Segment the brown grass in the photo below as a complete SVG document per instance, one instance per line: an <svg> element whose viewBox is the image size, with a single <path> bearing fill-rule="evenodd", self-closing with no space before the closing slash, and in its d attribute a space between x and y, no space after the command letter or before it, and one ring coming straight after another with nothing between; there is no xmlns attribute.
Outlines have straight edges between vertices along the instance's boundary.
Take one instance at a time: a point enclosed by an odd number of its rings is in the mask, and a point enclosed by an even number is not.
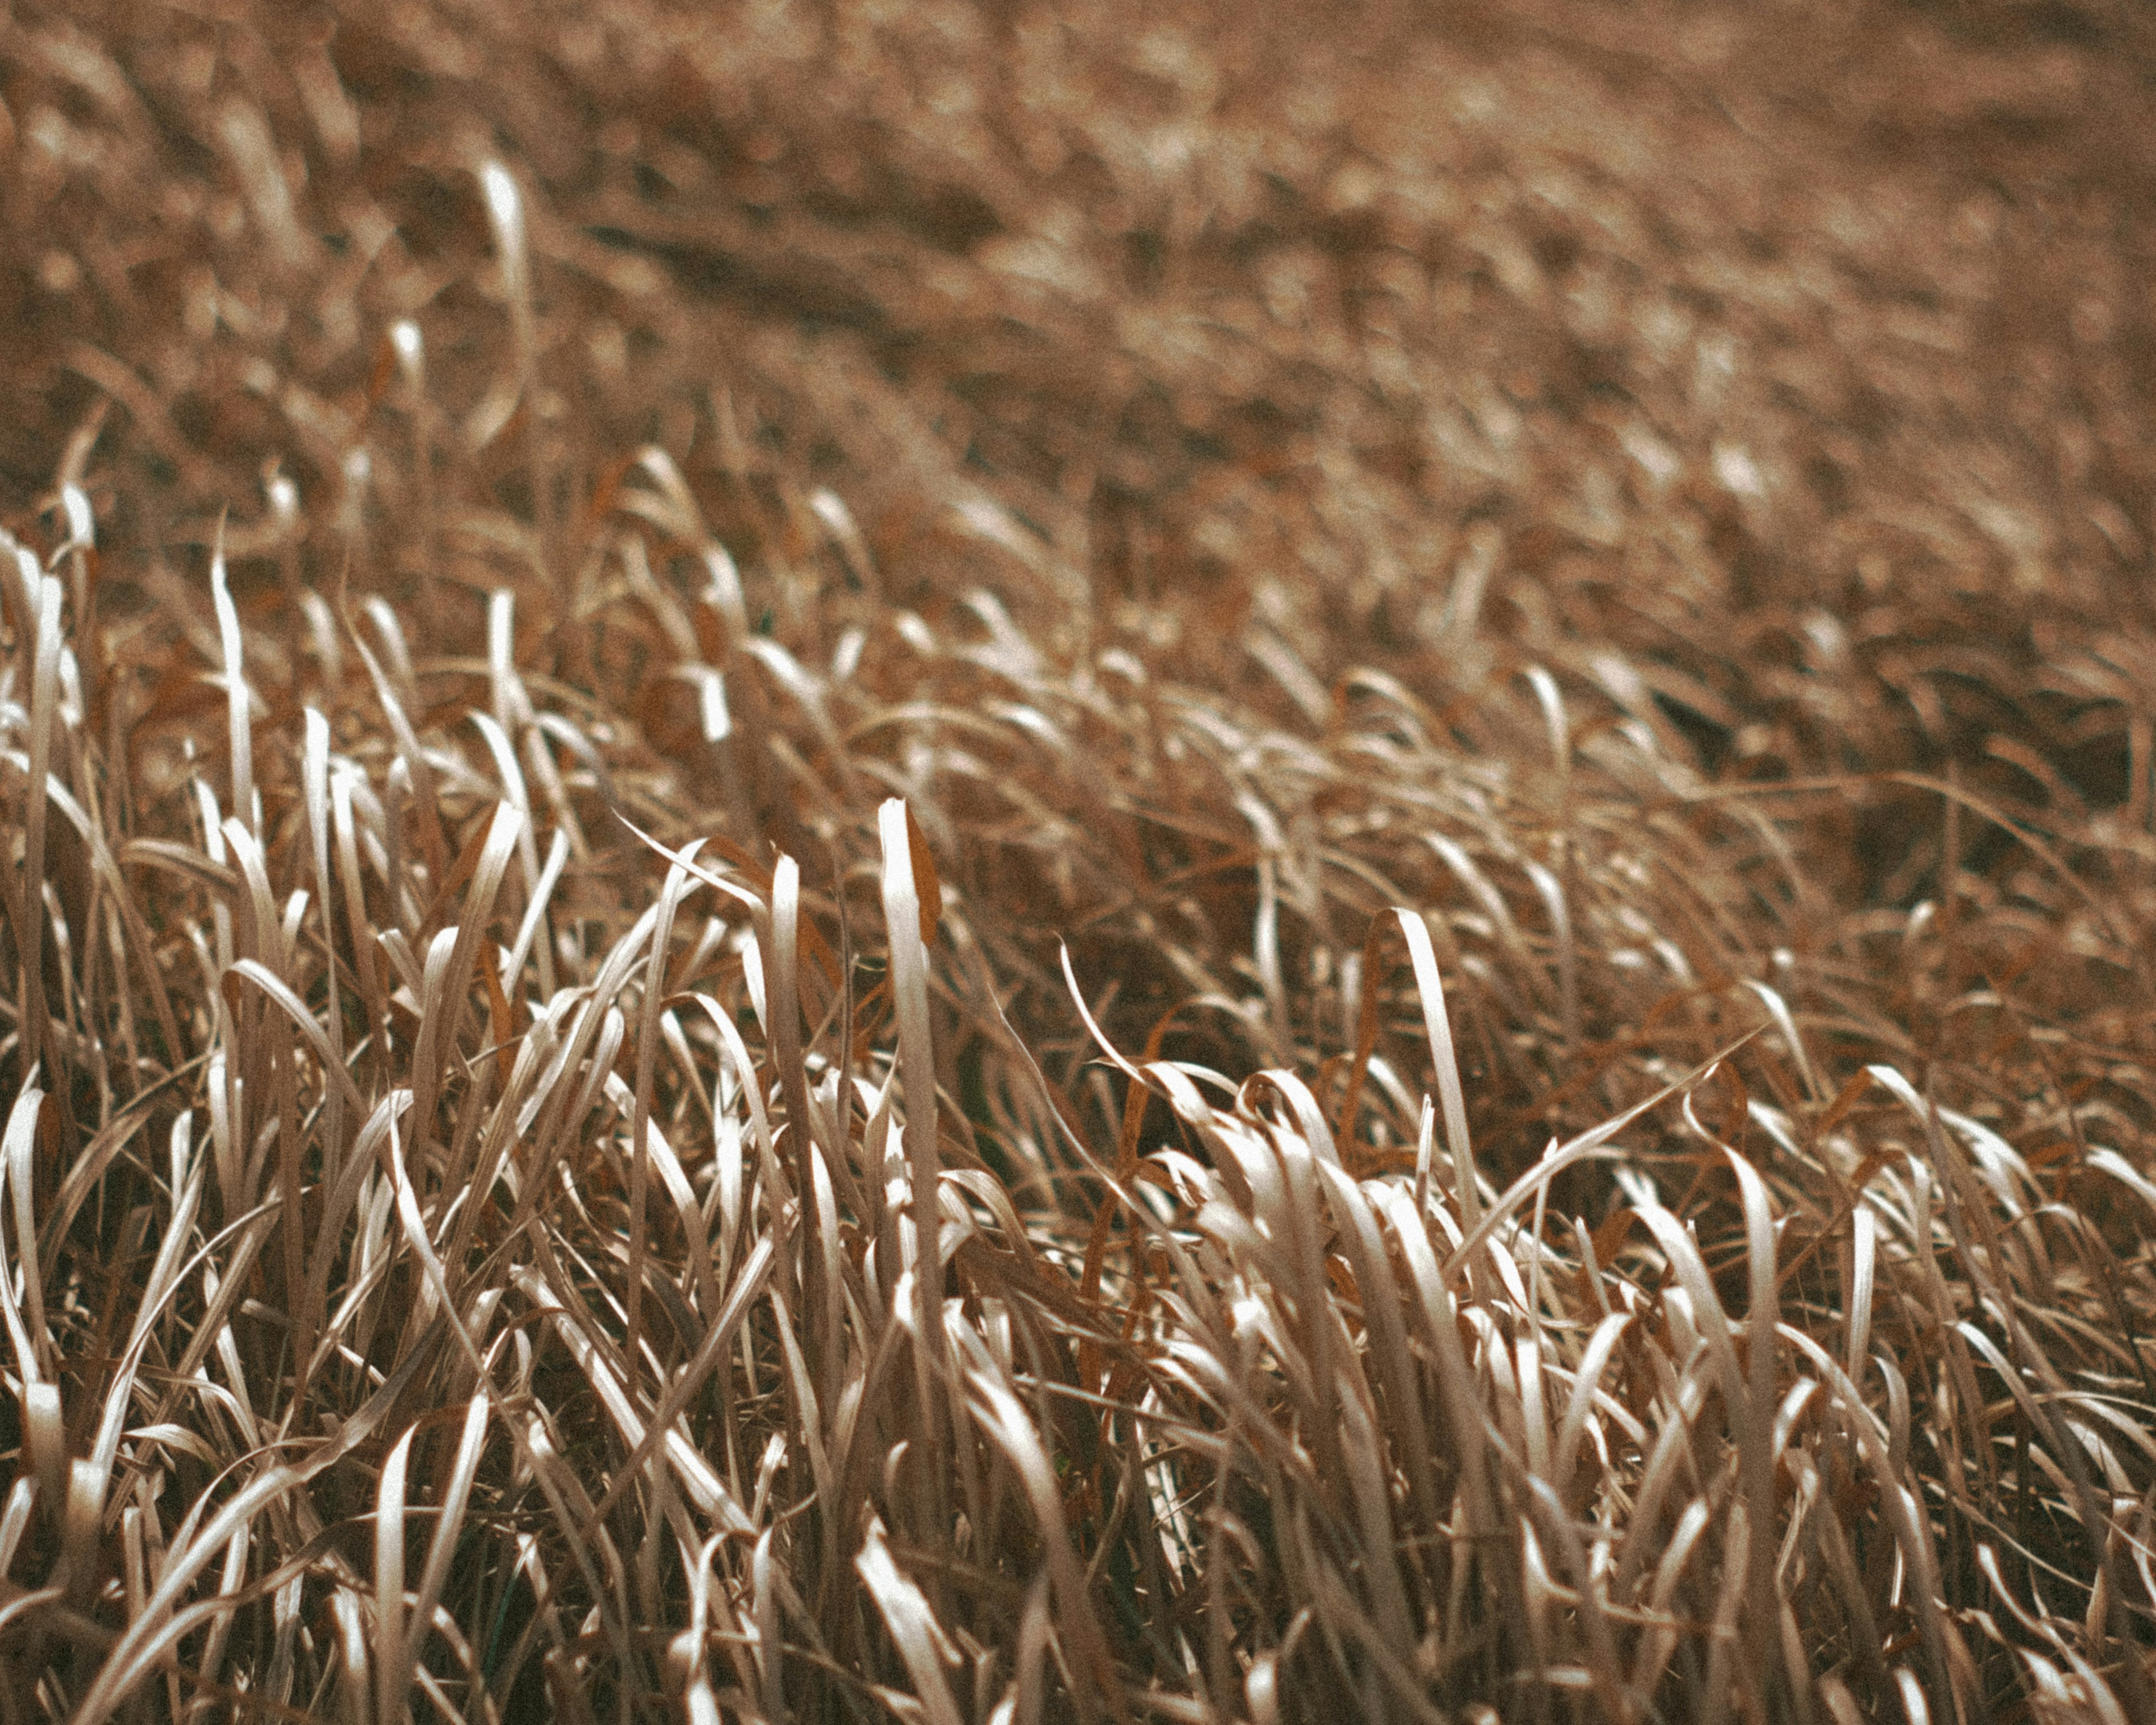
<svg viewBox="0 0 2156 1725"><path fill-rule="evenodd" d="M1134 1721L2156 1719L2156 1186L2152 743L2156 39L2127 2L1363 8L907 5L80 4L13 6L0 36L0 1721L181 1718Z"/></svg>

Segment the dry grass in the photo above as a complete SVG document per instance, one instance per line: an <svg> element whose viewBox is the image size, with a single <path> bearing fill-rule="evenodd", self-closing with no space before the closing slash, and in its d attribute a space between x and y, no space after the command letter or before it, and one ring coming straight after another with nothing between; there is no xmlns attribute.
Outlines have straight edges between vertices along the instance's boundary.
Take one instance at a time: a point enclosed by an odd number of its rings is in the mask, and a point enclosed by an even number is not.
<svg viewBox="0 0 2156 1725"><path fill-rule="evenodd" d="M2149 542L2156 491L2150 26L2120 4L1374 7L1312 34L1290 8L363 4L285 8L17 3L0 28L0 1719L187 1718L1124 1721L2156 1719L2156 1155Z"/></svg>

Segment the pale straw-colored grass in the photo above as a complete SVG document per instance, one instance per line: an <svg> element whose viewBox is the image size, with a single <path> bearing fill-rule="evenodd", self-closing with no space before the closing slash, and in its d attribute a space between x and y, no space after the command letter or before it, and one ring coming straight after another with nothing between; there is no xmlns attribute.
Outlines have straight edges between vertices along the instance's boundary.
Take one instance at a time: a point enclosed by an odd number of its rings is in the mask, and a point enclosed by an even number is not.
<svg viewBox="0 0 2156 1725"><path fill-rule="evenodd" d="M2130 449L2145 414L2112 239L2070 223L2071 342L2015 321L2056 287L1970 275L2038 234L2020 210L1789 126L1827 184L1899 197L1933 250L1833 200L1781 208L1735 112L1802 83L1737 16L1640 22L1676 96L1640 115L1609 95L1636 51L1584 3L1296 41L1234 18L1084 7L1053 26L935 5L881 23L620 5L351 11L330 36L263 13L18 8L0 42L17 319L0 591L0 1164L1 1718L1116 1721L2147 1719L2155 1490L2148 652ZM1915 119L2009 182L2060 135L2087 203L2130 220L2095 131L1991 122L2112 75L2066 26L2041 78L1985 59L2020 14L1972 0ZM1894 33L1868 5L1822 22L1845 58L1816 87L1863 108ZM1970 344L1979 323L2043 360L2010 391ZM2089 7L2108 54L2141 64L2145 31ZM2015 465L2036 420L2058 445L2040 484Z"/></svg>

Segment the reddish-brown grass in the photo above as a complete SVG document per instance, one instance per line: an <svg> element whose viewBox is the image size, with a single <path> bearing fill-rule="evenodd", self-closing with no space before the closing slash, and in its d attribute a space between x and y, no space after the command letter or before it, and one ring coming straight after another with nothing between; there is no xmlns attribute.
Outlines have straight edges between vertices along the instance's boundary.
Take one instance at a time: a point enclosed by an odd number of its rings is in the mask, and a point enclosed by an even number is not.
<svg viewBox="0 0 2156 1725"><path fill-rule="evenodd" d="M1370 7L703 3L190 5L18 3L0 38L0 1720L237 1717L1050 1720L2155 1718L2156 1321L2150 552L2156 517L2151 25L2126 1Z"/></svg>

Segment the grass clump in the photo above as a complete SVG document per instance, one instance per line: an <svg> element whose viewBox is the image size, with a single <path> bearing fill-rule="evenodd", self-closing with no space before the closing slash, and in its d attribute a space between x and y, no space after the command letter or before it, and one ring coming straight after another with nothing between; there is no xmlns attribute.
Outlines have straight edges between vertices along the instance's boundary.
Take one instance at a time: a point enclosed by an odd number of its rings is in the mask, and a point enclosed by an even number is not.
<svg viewBox="0 0 2156 1725"><path fill-rule="evenodd" d="M624 1L517 8L15 8L0 39L1 346L0 1274L0 1717L932 1721L2152 1717L2151 884L2147 314L2124 287L2145 229L2145 146L2147 27L2126 8L1851 5L1806 21L1825 53L1794 65L1779 13L1558 4L1365 19L1318 37L1203 8L712 8ZM1919 104L1881 80L1909 54L1933 70Z"/></svg>

